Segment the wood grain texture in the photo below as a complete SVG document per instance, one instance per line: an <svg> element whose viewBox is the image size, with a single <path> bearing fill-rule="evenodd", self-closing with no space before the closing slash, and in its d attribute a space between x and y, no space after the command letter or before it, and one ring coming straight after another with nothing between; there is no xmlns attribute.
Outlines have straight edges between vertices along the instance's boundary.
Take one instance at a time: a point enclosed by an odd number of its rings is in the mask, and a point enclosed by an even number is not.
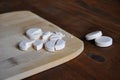
<svg viewBox="0 0 120 80"><path fill-rule="evenodd" d="M11 11L26 10L30 10L35 13L41 16L59 26L65 30L71 33L77 37L83 40L85 44L85 48L84 52L80 56L73 60L55 68L49 70L25 79L26 80L120 80L120 48L120 7L120 1L118 0L41 0L22 0L18 1L14 0L10 1L11 0L0 0L0 13L3 13ZM107 48L100 48L95 46L93 41L89 42L84 39L85 34L96 30L102 30L104 35L110 36L113 38L114 42L112 46ZM105 62L98 62L95 60L87 56L89 53L96 54L94 55L99 55L105 58Z"/></svg>

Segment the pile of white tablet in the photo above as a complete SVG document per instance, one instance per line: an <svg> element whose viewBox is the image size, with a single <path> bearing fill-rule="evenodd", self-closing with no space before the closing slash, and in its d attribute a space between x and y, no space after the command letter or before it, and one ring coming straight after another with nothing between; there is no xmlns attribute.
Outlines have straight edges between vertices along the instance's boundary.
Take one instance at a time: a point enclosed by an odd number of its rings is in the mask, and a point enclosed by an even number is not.
<svg viewBox="0 0 120 80"><path fill-rule="evenodd" d="M52 52L54 52L56 50L63 50L61 49L65 48L65 43L67 43L63 40L63 36L64 37L66 36L60 32L50 32L52 31L43 32L41 28L30 28L32 29L28 29L26 32L26 35L29 39L24 40L19 43L19 46L20 50L26 51L31 47L32 47L33 45L34 49L39 50L41 50L44 46L46 50Z"/></svg>
<svg viewBox="0 0 120 80"><path fill-rule="evenodd" d="M113 39L111 37L107 36L102 36L102 31L95 31L90 33L85 36L86 40L95 40L95 44L100 47L108 47L112 45L113 43Z"/></svg>

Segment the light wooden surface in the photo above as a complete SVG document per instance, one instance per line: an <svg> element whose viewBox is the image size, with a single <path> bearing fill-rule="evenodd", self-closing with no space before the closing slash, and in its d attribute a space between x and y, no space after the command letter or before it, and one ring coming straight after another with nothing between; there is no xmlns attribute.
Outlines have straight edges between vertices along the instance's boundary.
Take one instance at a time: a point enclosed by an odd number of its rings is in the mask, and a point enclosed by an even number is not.
<svg viewBox="0 0 120 80"><path fill-rule="evenodd" d="M61 64L70 60L74 58L80 54L83 51L84 47L83 42L74 36L65 31L53 24L40 17L36 15L31 12L27 11L17 11L19 12L14 12L2 14L0 14L0 80L4 79L13 80L23 79L23 78L36 74L40 72L51 68ZM47 52L45 49L43 49L39 51L37 51L32 48L30 48L27 52L19 50L17 46L18 42L19 42L24 39L28 39L27 38L24 34L25 31L30 28L34 28L32 27L38 27L42 29L44 31L59 31L65 34L67 36L63 39L66 41L66 46L63 50L57 51L54 53Z"/></svg>

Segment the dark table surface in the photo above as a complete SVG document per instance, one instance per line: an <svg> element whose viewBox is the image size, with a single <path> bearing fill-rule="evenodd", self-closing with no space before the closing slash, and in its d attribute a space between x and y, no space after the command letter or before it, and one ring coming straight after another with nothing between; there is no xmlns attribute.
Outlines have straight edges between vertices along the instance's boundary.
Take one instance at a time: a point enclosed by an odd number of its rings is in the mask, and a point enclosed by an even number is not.
<svg viewBox="0 0 120 80"><path fill-rule="evenodd" d="M120 80L120 1L118 0L0 0L0 13L10 12L12 11L29 10L48 20L77 37L84 41L85 47L85 48L81 55L80 55L76 58L68 62L56 67L24 79L25 80ZM102 30L104 35L112 37L114 41L113 45L107 48L100 48L96 46L95 45L93 41L86 41L84 37L86 34L96 30Z"/></svg>

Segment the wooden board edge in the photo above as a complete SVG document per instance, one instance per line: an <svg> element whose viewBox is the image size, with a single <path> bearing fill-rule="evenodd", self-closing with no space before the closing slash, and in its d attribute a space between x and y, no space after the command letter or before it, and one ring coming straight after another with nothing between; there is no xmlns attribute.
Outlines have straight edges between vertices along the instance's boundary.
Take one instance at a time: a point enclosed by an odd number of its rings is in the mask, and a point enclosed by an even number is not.
<svg viewBox="0 0 120 80"><path fill-rule="evenodd" d="M82 47L81 45L80 49L70 55L60 59L47 64L33 69L22 73L20 74L18 74L14 76L10 77L4 80L20 80L25 78L36 74L44 71L55 67L60 65L75 58L81 54L84 49L84 44L81 40ZM59 64L58 65L58 63L59 63Z"/></svg>
<svg viewBox="0 0 120 80"><path fill-rule="evenodd" d="M0 16L11 14L21 13L25 13L23 12L28 13L34 13L28 10L23 10L21 11L13 11L0 14Z"/></svg>

